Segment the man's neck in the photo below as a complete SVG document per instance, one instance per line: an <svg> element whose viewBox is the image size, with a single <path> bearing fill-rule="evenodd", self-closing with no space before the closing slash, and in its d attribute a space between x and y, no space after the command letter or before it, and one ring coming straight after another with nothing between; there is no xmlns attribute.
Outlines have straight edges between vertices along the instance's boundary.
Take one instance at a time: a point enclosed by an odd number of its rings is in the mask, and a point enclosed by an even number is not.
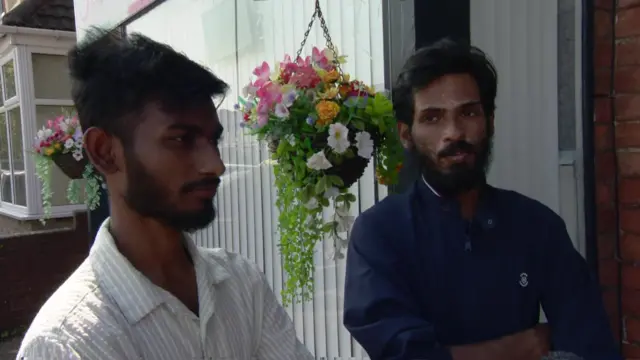
<svg viewBox="0 0 640 360"><path fill-rule="evenodd" d="M465 192L455 195L455 199L460 204L461 214L463 218L468 220L473 218L476 210L480 195L480 190L483 186L481 184L480 186ZM425 178L422 174L422 180L427 187L438 197L444 197L440 193L433 188Z"/></svg>
<svg viewBox="0 0 640 360"><path fill-rule="evenodd" d="M178 269L192 266L192 261L185 248L183 234L179 231L170 228L153 219L142 217L128 208L114 206L111 211L110 222L110 231L121 254L128 259L130 263L142 273L156 283L163 282L164 275L170 272L174 272Z"/></svg>

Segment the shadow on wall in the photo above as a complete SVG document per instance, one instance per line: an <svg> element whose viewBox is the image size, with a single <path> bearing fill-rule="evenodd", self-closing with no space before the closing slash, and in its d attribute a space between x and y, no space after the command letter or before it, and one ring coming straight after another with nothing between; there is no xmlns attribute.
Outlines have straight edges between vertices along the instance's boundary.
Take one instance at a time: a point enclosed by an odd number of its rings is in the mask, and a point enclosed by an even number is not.
<svg viewBox="0 0 640 360"><path fill-rule="evenodd" d="M63 283L86 257L89 249L88 228L87 217L85 213L79 213L74 216L73 224L71 228L20 235L0 239L0 283L2 287L0 291L0 334L13 331L22 327L28 326L39 309L59 285Z"/></svg>

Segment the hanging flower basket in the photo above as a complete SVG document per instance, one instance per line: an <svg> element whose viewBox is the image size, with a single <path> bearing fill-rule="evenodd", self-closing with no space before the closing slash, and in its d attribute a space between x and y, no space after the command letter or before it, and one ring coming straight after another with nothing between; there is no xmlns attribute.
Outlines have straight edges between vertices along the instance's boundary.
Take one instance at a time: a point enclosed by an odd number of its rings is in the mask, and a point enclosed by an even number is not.
<svg viewBox="0 0 640 360"><path fill-rule="evenodd" d="M34 146L36 173L42 184L41 193L44 213L43 222L50 216L52 203L53 192L51 186L51 166L55 163L70 179L69 185L67 189L67 199L73 204L80 203L80 181L85 179L85 203L91 211L99 205L99 189L104 186L102 178L95 171L85 155L83 147L83 134L77 116L66 116L62 115L47 121L46 125L37 133Z"/></svg>
<svg viewBox="0 0 640 360"><path fill-rule="evenodd" d="M60 153L52 157L53 162L58 166L63 173L71 179L81 179L86 166L89 162L83 152L82 154L83 156L77 160L73 153L69 152L67 153Z"/></svg>
<svg viewBox="0 0 640 360"><path fill-rule="evenodd" d="M277 194L279 246L287 279L282 294L285 305L296 299L309 300L313 294L314 252L317 244L327 237L333 238L334 258L341 258L355 214L350 210L357 198L348 191L362 176L374 158L379 182L389 184L396 182L403 155L397 132L397 124L390 99L361 81L352 79L341 70L346 61L344 56L339 56L330 38L317 1L316 8L303 41L294 59L286 55L283 61L272 66L265 62L253 70L254 78L245 87L236 107L244 115L241 125L258 138L267 142L274 164ZM323 50L314 47L311 55L304 58L300 56L310 29L316 17L321 21L328 47ZM330 208L332 214L328 219L323 216L325 208Z"/></svg>

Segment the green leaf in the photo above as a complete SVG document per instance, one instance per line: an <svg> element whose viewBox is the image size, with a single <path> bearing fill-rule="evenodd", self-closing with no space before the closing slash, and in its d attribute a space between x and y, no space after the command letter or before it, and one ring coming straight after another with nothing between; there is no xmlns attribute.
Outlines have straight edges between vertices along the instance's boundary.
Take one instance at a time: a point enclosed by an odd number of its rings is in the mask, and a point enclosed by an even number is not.
<svg viewBox="0 0 640 360"><path fill-rule="evenodd" d="M318 195L323 195L325 191L327 188L327 182L326 177L322 177L316 184L315 189L315 193Z"/></svg>
<svg viewBox="0 0 640 360"><path fill-rule="evenodd" d="M326 197L322 196L319 200L320 204L324 207L328 207L330 204L329 200Z"/></svg>
<svg viewBox="0 0 640 360"><path fill-rule="evenodd" d="M331 184L336 186L337 187L342 187L344 186L344 182L339 176L335 175L332 175L328 177Z"/></svg>
<svg viewBox="0 0 640 360"><path fill-rule="evenodd" d="M337 225L337 222L333 221L327 223L322 226L322 231L325 232L329 232L333 230Z"/></svg>
<svg viewBox="0 0 640 360"><path fill-rule="evenodd" d="M354 151L350 148L345 151L344 156L349 159L351 159L355 157L355 155Z"/></svg>
<svg viewBox="0 0 640 360"><path fill-rule="evenodd" d="M360 129L358 130L364 131L366 127L365 128L365 123L361 120L354 118L351 121L351 122L355 128Z"/></svg>

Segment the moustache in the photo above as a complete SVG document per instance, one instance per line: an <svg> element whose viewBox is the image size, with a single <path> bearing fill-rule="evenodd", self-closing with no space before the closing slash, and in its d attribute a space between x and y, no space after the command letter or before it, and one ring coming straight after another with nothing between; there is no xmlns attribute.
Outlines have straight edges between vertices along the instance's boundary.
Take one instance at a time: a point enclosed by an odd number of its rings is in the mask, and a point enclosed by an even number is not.
<svg viewBox="0 0 640 360"><path fill-rule="evenodd" d="M216 177L208 178L196 181L183 185L182 190L184 192L188 192L198 190L202 188L209 189L213 187L217 188L221 182L220 178Z"/></svg>
<svg viewBox="0 0 640 360"><path fill-rule="evenodd" d="M454 156L459 153L468 153L472 154L475 153L475 149L473 145L465 141L459 141L452 143L437 153L438 157L442 158L445 157Z"/></svg>

